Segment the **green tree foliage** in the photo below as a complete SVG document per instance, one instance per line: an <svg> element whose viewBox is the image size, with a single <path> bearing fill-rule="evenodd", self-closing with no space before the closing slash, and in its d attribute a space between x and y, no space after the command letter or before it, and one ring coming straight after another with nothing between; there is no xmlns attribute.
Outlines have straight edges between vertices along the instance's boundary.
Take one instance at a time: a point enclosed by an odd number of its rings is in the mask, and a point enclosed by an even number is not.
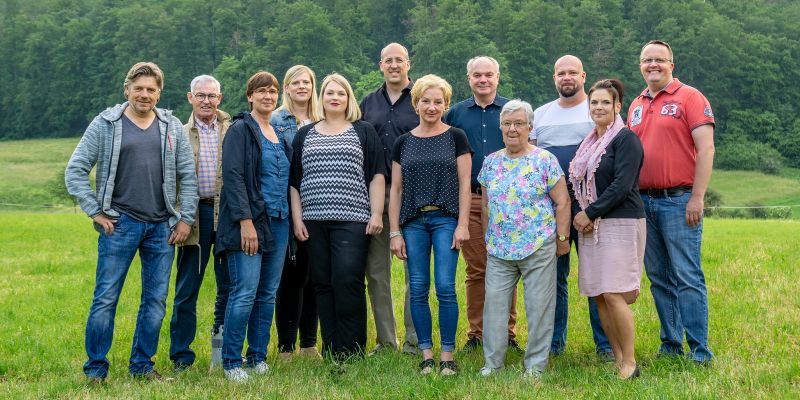
<svg viewBox="0 0 800 400"><path fill-rule="evenodd" d="M709 98L716 116L717 166L734 168L743 165L772 169L783 163L800 168L800 109L791 88L800 78L800 3L795 0L493 0L165 0L157 3L137 0L0 0L0 132L0 138L64 137L81 133L94 115L111 105L123 101L122 84L126 70L136 61L156 61L165 72L165 86L159 105L173 110L184 120L191 112L185 95L194 76L211 73L221 81L224 94L222 109L234 113L247 109L244 81L257 70L269 70L281 80L287 68L300 62L313 68L320 79L331 72L341 72L351 81L359 98L379 86L382 79L377 67L380 49L391 41L407 45L412 57L412 78L433 72L447 79L454 87L454 102L470 96L465 65L472 56L487 54L501 62L501 95L525 99L537 106L556 97L552 79L554 60L567 53L583 59L588 85L601 78L619 77L628 87L625 105L645 86L638 69L638 54L643 43L658 37L673 44L677 78L701 90ZM752 152L763 152L753 162Z"/></svg>

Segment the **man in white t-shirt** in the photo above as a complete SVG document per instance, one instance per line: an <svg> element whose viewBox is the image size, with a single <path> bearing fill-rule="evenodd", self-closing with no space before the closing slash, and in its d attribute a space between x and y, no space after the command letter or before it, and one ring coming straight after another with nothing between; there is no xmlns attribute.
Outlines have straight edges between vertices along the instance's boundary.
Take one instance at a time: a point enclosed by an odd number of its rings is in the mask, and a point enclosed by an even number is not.
<svg viewBox="0 0 800 400"><path fill-rule="evenodd" d="M590 118L587 97L584 87L586 75L580 59L571 55L564 55L555 62L553 79L560 98L540 106L534 112L534 126L529 138L532 143L552 153L556 156L563 171L568 174L570 163L580 143L593 128L594 124ZM556 355L565 351L568 314L568 285L567 280L570 269L570 254L559 256L557 262L557 296L555 321L550 353ZM601 326L594 300L589 297L590 320L597 352L603 359L612 360L613 356L609 342ZM567 185L572 203L573 216L578 210L571 185ZM566 240L572 242L577 241L577 233L572 227L570 235Z"/></svg>

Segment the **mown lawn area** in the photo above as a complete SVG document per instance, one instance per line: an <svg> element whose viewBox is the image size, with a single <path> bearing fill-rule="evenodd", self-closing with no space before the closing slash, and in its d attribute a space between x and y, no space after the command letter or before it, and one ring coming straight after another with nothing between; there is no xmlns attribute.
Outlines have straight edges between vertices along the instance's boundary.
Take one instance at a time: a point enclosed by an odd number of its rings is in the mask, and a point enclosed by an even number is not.
<svg viewBox="0 0 800 400"><path fill-rule="evenodd" d="M629 399L636 398L800 398L800 274L798 270L800 221L706 220L702 258L710 295L710 344L717 357L712 367L698 367L679 358L663 359L654 357L659 343L658 322L646 278L642 285L642 296L633 307L637 330L636 349L643 376L632 382L618 382L609 365L595 358L585 299L577 295L577 267L573 258L567 352L551 360L549 371L536 383L521 378L520 355L508 355L509 369L486 380L477 376L482 363L482 353L456 354L463 371L456 378L422 377L416 371L417 357L386 353L349 364L344 375L332 375L322 361L297 359L282 363L276 359L274 329L269 359L273 372L243 385L227 383L219 372L208 373L214 285L210 270L199 299L199 330L194 347L199 357L193 369L174 375L168 357L168 323L164 323L155 367L175 381L159 383L139 382L128 377L127 364L140 291L138 259L130 270L118 309L109 381L102 387L88 387L82 375L84 328L93 289L97 238L85 215L69 213L0 212L0 328L0 398L188 398L321 398L372 399L438 398L451 399L571 398ZM457 278L459 301L462 305L457 338L459 347L464 344L467 324L464 312L463 265ZM396 315L402 318L402 266L395 262L393 279ZM518 324L518 337L524 345L527 336L523 311ZM166 317L171 316L172 288ZM370 348L375 334L370 322Z"/></svg>

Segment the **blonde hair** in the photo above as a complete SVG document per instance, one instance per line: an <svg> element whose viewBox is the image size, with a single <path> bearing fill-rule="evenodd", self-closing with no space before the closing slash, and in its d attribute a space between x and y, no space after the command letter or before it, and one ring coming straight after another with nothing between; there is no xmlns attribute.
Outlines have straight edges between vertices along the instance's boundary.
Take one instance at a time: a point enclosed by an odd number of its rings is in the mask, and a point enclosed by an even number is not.
<svg viewBox="0 0 800 400"><path fill-rule="evenodd" d="M304 73L308 73L311 82L312 92L308 104L306 105L309 118L313 121L318 121L322 118L317 106L318 100L318 94L316 88L316 80L315 73L308 67L304 65L295 65L288 69L285 74L283 82L282 104L279 109L285 109L293 116L297 116L296 111L293 103L289 96L287 89L290 85L292 81L296 79Z"/></svg>
<svg viewBox="0 0 800 400"><path fill-rule="evenodd" d="M452 89L450 84L444 79L436 75L428 74L416 80L411 91L412 101L412 107L416 110L418 103L424 92L430 89L441 89L445 102L445 111L449 110L452 94Z"/></svg>
<svg viewBox="0 0 800 400"><path fill-rule="evenodd" d="M149 62L138 62L132 66L126 75L123 86L126 90L130 84L141 76L149 76L154 77L160 90L163 90L164 80L164 76L162 71L155 63Z"/></svg>
<svg viewBox="0 0 800 400"><path fill-rule="evenodd" d="M346 110L345 111L345 117L347 121L354 122L360 119L362 115L360 108L355 98L354 93L347 79L337 73L332 73L324 78L320 87L319 100L317 104L317 111L322 120L326 118L322 99L325 91L328 84L332 82L336 83L344 88L348 97Z"/></svg>

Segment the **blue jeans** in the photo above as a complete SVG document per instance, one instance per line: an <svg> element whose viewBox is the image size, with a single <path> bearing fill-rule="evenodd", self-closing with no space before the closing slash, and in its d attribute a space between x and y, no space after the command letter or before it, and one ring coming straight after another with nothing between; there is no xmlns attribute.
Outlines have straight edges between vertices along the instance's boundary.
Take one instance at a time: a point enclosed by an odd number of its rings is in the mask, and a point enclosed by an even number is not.
<svg viewBox="0 0 800 400"><path fill-rule="evenodd" d="M191 365L195 360L195 352L189 347L195 338L197 322L196 313L196 307L198 296L203 280L208 262L211 257L211 248L215 242L214 219L214 205L201 203L198 208L199 232L199 241L198 245L183 246L178 249L177 262L177 272L175 284L175 293L172 317L170 323L170 359L177 365ZM230 281L227 270L227 265L222 263L222 257L216 256L214 260L214 267L217 286L217 294L214 313L214 329L223 324L225 310L230 288Z"/></svg>
<svg viewBox="0 0 800 400"><path fill-rule="evenodd" d="M88 358L83 368L86 376L104 378L108 375L109 361L106 357L112 343L115 315L121 291L134 256L138 250L141 263L141 275L142 285L141 300L134 333L128 371L134 376L148 374L153 368L154 363L152 359L157 350L160 330L166 310L166 300L174 251L174 247L167 242L171 232L168 222L150 223L139 221L122 213L116 222L113 234L109 236L101 231L98 241L98 256L95 289L86 327L85 345Z"/></svg>
<svg viewBox="0 0 800 400"><path fill-rule="evenodd" d="M445 352L452 352L455 347L455 336L459 314L455 288L455 278L459 251L451 248L454 233L457 223L455 218L441 211L424 212L404 225L402 231L406 246L410 291L410 311L419 342L419 349L432 349L432 323L428 297L430 289L430 271L431 249L433 249L435 286L439 307L439 323L441 339L441 349Z"/></svg>
<svg viewBox="0 0 800 400"><path fill-rule="evenodd" d="M692 193L686 193L681 196L657 198L645 195L641 195L645 207L647 224L647 240L644 260L646 273L651 283L651 290L659 317L661 325L660 337L662 342L658 353L679 355L683 354L683 337L685 332L690 351L690 357L696 361L709 361L714 357L708 346L708 304L705 280L700 261L702 232L702 222L694 227L688 226L685 219L686 206Z"/></svg>
<svg viewBox="0 0 800 400"><path fill-rule="evenodd" d="M225 328L222 352L224 370L242 367L242 350L246 333L248 343L247 356L247 365L251 366L265 360L270 337L270 333L277 289L280 281L288 242L289 226L288 218L277 218L269 217L270 230L275 246L274 250L267 253L259 252L251 257L240 251L227 251L228 268L231 281L231 289L225 316Z"/></svg>

